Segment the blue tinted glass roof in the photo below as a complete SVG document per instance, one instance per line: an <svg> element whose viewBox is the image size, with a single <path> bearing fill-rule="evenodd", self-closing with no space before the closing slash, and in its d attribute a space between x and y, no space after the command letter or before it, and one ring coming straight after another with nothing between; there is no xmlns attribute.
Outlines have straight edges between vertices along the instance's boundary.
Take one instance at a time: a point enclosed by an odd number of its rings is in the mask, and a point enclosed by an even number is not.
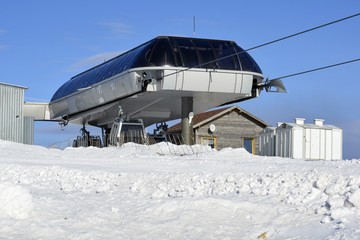
<svg viewBox="0 0 360 240"><path fill-rule="evenodd" d="M132 68L142 67L159 66L190 67L246 71L262 73L260 68L250 55L232 41L190 38L165 36L161 36L153 39L114 58L94 67L75 76L66 82L56 91L51 100L52 101L65 97L75 92L79 89L91 86ZM230 57L226 56L233 55Z"/></svg>

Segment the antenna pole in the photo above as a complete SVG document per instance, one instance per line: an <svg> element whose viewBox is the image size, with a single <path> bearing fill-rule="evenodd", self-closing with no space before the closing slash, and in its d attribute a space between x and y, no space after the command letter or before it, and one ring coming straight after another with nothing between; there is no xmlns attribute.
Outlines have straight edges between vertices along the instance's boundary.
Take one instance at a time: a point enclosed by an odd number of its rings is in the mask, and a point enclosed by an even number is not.
<svg viewBox="0 0 360 240"><path fill-rule="evenodd" d="M195 38L196 33L195 35L196 32L195 23L195 16L193 16L193 37Z"/></svg>

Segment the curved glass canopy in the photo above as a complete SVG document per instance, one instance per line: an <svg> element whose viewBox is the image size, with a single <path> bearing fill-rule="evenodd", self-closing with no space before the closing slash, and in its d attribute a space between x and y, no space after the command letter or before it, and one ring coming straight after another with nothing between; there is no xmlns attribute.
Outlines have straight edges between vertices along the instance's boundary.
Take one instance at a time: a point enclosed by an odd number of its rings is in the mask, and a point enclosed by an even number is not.
<svg viewBox="0 0 360 240"><path fill-rule="evenodd" d="M190 67L210 69L218 69L244 71L262 73L260 68L250 55L246 52L233 41L215 40L166 36L161 36L153 39L116 57L77 75L73 77L59 88L52 97L51 102L69 95L75 92L79 89L89 87L100 82L129 69L135 68L157 66ZM226 56L233 55L230 57Z"/></svg>

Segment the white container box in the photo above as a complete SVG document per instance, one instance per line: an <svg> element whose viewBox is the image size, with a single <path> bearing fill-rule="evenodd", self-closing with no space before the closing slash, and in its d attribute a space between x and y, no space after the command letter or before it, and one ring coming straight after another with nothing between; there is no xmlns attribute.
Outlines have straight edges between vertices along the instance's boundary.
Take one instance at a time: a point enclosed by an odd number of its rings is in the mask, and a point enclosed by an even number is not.
<svg viewBox="0 0 360 240"><path fill-rule="evenodd" d="M267 128L261 133L259 139L259 143L260 155L267 156L277 156L297 159L320 160L338 160L342 159L342 131L340 128L330 125L324 125L324 120L320 119L315 119L313 124L306 124L304 118L296 118L294 123L279 123L277 129ZM273 149L272 143L275 147Z"/></svg>
<svg viewBox="0 0 360 240"><path fill-rule="evenodd" d="M267 127L260 133L259 138L259 155L264 156L275 156L275 152L276 148L275 143L275 127Z"/></svg>

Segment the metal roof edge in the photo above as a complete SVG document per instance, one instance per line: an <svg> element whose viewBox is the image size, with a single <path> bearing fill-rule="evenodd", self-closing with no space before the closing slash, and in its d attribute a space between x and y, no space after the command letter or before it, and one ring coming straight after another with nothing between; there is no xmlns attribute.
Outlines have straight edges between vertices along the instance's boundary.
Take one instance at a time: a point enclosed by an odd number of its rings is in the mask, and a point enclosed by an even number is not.
<svg viewBox="0 0 360 240"><path fill-rule="evenodd" d="M270 125L258 118L254 115L243 109L237 106L230 106L232 107L224 108L224 110L202 121L194 125L193 126L194 129L206 124L206 123L210 122L215 119L225 114L234 110L237 110L241 113L243 113L262 124L266 126L264 127L269 127Z"/></svg>
<svg viewBox="0 0 360 240"><path fill-rule="evenodd" d="M308 129L319 129L330 130L335 129L342 130L342 129L333 125L325 125L319 126L315 124L311 124L311 123L300 125L302 124L290 123L282 123L281 125L276 128L282 128L280 127L284 124L291 127L295 128Z"/></svg>
<svg viewBox="0 0 360 240"><path fill-rule="evenodd" d="M257 121L262 124L266 126L264 127L271 127L271 125L270 125L264 121L254 115L242 108L238 107L237 108L239 109L244 113Z"/></svg>
<svg viewBox="0 0 360 240"><path fill-rule="evenodd" d="M29 88L27 87L26 87L18 85L12 84L1 82L0 81L0 85L3 85L13 87L21 88L26 90Z"/></svg>
<svg viewBox="0 0 360 240"><path fill-rule="evenodd" d="M229 107L222 109L224 110L220 112L200 122L194 125L193 126L194 129L206 124L207 123L211 121L216 118L221 116L228 112L232 111L232 110L237 107L235 106L231 106L233 107ZM218 110L220 110L219 108Z"/></svg>

